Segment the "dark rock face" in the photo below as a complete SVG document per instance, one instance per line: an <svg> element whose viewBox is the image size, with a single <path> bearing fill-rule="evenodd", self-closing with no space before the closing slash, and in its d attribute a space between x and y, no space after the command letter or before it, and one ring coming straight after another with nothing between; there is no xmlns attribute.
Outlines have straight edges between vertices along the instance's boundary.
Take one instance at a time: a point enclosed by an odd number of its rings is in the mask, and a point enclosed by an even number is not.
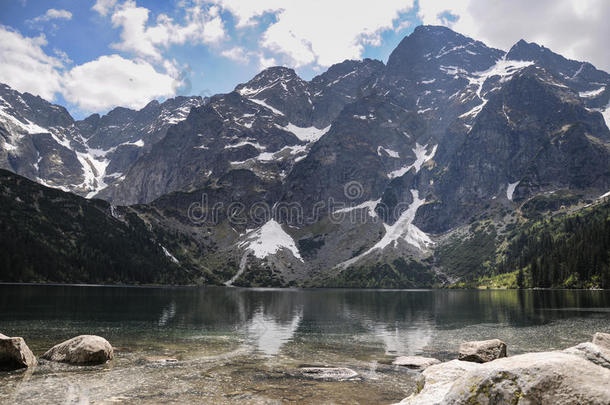
<svg viewBox="0 0 610 405"><path fill-rule="evenodd" d="M464 220L481 208L482 204L496 198L521 199L539 192L567 188L582 189L592 187L603 189L610 188L608 173L609 164L607 149L601 145L608 140L608 129L597 114L586 109L577 94L567 88L548 84L554 79L544 71L534 68L529 68L514 77L501 89L493 93L476 118L472 127L463 140L461 145L433 175L435 182L431 192L439 204L428 208L436 210L422 226L426 231L443 232ZM508 196L509 185L516 183L516 187Z"/></svg>
<svg viewBox="0 0 610 405"><path fill-rule="evenodd" d="M2 87L0 165L36 180L118 204L143 204L136 209L159 233L170 231L196 239L192 260L217 266L222 255L234 257L232 270L224 268L220 277L234 276L240 263L255 265L259 278L299 282L358 265L365 275L369 269L383 269L390 275L401 273L415 284L450 279L437 270L419 278L420 268L433 269L434 242L492 212L517 212L518 205L536 196L571 189L590 200L610 190L609 134L610 75L587 63L569 60L533 43L519 41L506 53L443 27L421 26L400 42L385 64L375 60L343 61L308 82L286 67L268 68L230 93L209 98L179 97L161 103L154 101L138 112L118 107L104 116L94 115L75 123L64 109ZM247 209L259 199L268 206L299 206L298 218L274 210L272 217L284 225L283 242L300 250L298 256L282 245L265 259L248 253L247 240L262 224L249 220L235 225L225 209L214 224L207 223L205 232L189 218L188 209L204 194L216 203L243 203ZM350 215L335 221L328 216L337 211ZM361 216L361 222L353 222L353 213Z"/></svg>
<svg viewBox="0 0 610 405"><path fill-rule="evenodd" d="M125 180L115 188L110 188L100 195L122 204L149 202L166 193L177 190L189 190L199 187L209 179L218 178L230 170L246 168L263 177L282 181L292 169L293 165L304 157L311 146L328 130L330 125L345 105L355 100L362 85L383 68L383 63L367 59L363 61L346 61L333 67L310 82L302 81L291 68L276 67L267 69L247 83L238 85L233 93L214 96L205 107L197 109L195 114L181 125L173 127L164 140L134 164L125 176Z"/></svg>

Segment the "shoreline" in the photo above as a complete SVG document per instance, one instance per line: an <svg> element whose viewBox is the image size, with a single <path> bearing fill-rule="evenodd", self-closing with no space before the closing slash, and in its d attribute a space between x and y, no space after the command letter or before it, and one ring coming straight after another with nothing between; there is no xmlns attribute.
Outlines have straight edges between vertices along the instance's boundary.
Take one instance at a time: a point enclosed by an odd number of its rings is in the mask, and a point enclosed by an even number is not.
<svg viewBox="0 0 610 405"><path fill-rule="evenodd" d="M218 288L237 289L265 291L315 290L367 291L402 291L415 292L438 291L610 291L610 289L594 288L525 288L521 289L503 288L410 288L403 289L401 288L371 288L339 287L249 287L218 285L198 285L146 284L102 284L80 283L62 283L22 282L0 282L0 286L37 286L68 287L127 288L160 289L185 289L208 288Z"/></svg>

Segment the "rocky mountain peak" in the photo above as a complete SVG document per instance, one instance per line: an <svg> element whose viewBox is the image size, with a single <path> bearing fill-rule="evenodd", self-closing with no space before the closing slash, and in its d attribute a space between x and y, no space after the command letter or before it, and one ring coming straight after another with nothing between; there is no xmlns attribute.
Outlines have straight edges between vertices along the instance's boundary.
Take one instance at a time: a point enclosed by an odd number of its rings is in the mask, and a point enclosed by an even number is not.
<svg viewBox="0 0 610 405"><path fill-rule="evenodd" d="M235 91L236 91L243 96L248 97L255 96L267 90L282 91L280 90L288 91L288 86L293 87L297 84L303 83L302 79L299 77L293 69L280 66L276 66L265 69L252 79L246 83L236 86Z"/></svg>
<svg viewBox="0 0 610 405"><path fill-rule="evenodd" d="M596 69L591 63L568 59L560 55L545 47L532 42L527 42L522 39L515 44L506 55L506 59L529 61L533 62L565 80L569 81L569 85L580 91L590 91L592 82L598 83L597 85L610 82L610 74Z"/></svg>
<svg viewBox="0 0 610 405"><path fill-rule="evenodd" d="M488 47L481 42L457 33L445 27L435 26L418 26L413 33L403 39L389 57L387 67L388 72L395 75L404 75L408 77L423 75L431 69L436 69L440 66L447 66L458 67L469 72L481 71L488 68L504 55L503 51Z"/></svg>

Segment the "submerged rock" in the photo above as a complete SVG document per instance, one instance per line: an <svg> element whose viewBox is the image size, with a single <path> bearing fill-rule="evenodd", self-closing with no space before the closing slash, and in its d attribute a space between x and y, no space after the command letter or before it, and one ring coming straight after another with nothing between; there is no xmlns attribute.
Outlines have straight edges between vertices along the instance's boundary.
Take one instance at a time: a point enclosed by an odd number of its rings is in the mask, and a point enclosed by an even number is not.
<svg viewBox="0 0 610 405"><path fill-rule="evenodd" d="M0 334L0 370L13 370L23 368L34 367L37 363L36 358L27 345L22 337L10 337Z"/></svg>
<svg viewBox="0 0 610 405"><path fill-rule="evenodd" d="M438 359L430 358L419 356L400 356L395 359L392 364L418 370L423 370L433 365L441 363Z"/></svg>
<svg viewBox="0 0 610 405"><path fill-rule="evenodd" d="M340 381L349 379L358 376L358 373L348 368L340 367L335 368L333 367L304 367L299 369L299 372L305 377L314 379L327 380L335 380Z"/></svg>
<svg viewBox="0 0 610 405"><path fill-rule="evenodd" d="M602 333L598 332L593 337L593 338L592 342L598 346L605 349L606 350L610 350L610 334L606 333Z"/></svg>
<svg viewBox="0 0 610 405"><path fill-rule="evenodd" d="M76 364L102 364L114 358L114 352L112 347L108 341L101 337L93 335L81 335L59 344L48 350L41 358L48 360Z"/></svg>
<svg viewBox="0 0 610 405"><path fill-rule="evenodd" d="M485 363L501 358L506 357L506 344L498 339L490 339L492 340L464 342L461 346L460 345L458 358L459 360L479 363Z"/></svg>
<svg viewBox="0 0 610 405"><path fill-rule="evenodd" d="M610 404L610 371L578 356L562 352L542 352L526 354L504 358L483 364L463 362L455 360L430 367L423 372L425 382L422 391L403 400L400 404L468 404L472 403L489 404L527 404L534 403L571 404L579 403L596 404Z"/></svg>

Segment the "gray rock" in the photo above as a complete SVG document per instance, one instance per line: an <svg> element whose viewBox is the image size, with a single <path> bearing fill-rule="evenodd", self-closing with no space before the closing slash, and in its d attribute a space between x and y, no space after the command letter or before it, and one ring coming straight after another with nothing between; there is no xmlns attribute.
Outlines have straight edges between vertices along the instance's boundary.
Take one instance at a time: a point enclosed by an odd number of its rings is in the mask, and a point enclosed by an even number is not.
<svg viewBox="0 0 610 405"><path fill-rule="evenodd" d="M456 360L447 362L432 366L426 369L422 374L424 378L424 382L420 387L418 392L400 402L402 404L440 404L442 400L449 391L454 382L466 373L481 366L475 363Z"/></svg>
<svg viewBox="0 0 610 405"><path fill-rule="evenodd" d="M75 364L102 364L114 358L114 352L112 347L108 341L101 337L93 335L81 335L59 344L48 350L41 358L46 360L70 363Z"/></svg>
<svg viewBox="0 0 610 405"><path fill-rule="evenodd" d="M563 350L564 354L565 353L576 355L584 359L592 362L600 366L610 369L610 350L609 350L590 342L585 342L573 347Z"/></svg>
<svg viewBox="0 0 610 405"><path fill-rule="evenodd" d="M603 348L607 350L610 350L610 334L598 332L594 336L592 342L598 346Z"/></svg>
<svg viewBox="0 0 610 405"><path fill-rule="evenodd" d="M506 344L498 339L490 339L492 340L465 342L460 346L458 359L462 361L467 361L479 363L485 363L500 358L506 357Z"/></svg>
<svg viewBox="0 0 610 405"><path fill-rule="evenodd" d="M505 358L482 364L453 361L433 366L424 371L425 385L419 393L411 395L400 403L404 404L468 404L472 403L483 404L539 404L543 403L562 404L610 404L610 371L572 354L557 352L541 352L521 355Z"/></svg>
<svg viewBox="0 0 610 405"><path fill-rule="evenodd" d="M439 364L441 362L437 359L418 356L400 356L395 359L392 364L409 368L414 369L423 370L433 365Z"/></svg>
<svg viewBox="0 0 610 405"><path fill-rule="evenodd" d="M338 367L340 368L328 367L304 367L299 369L300 374L308 378L319 380L332 380L341 381L349 379L356 377L358 373L348 368Z"/></svg>
<svg viewBox="0 0 610 405"><path fill-rule="evenodd" d="M36 358L27 345L22 337L10 337L0 334L0 369L9 370L32 367L37 364Z"/></svg>

